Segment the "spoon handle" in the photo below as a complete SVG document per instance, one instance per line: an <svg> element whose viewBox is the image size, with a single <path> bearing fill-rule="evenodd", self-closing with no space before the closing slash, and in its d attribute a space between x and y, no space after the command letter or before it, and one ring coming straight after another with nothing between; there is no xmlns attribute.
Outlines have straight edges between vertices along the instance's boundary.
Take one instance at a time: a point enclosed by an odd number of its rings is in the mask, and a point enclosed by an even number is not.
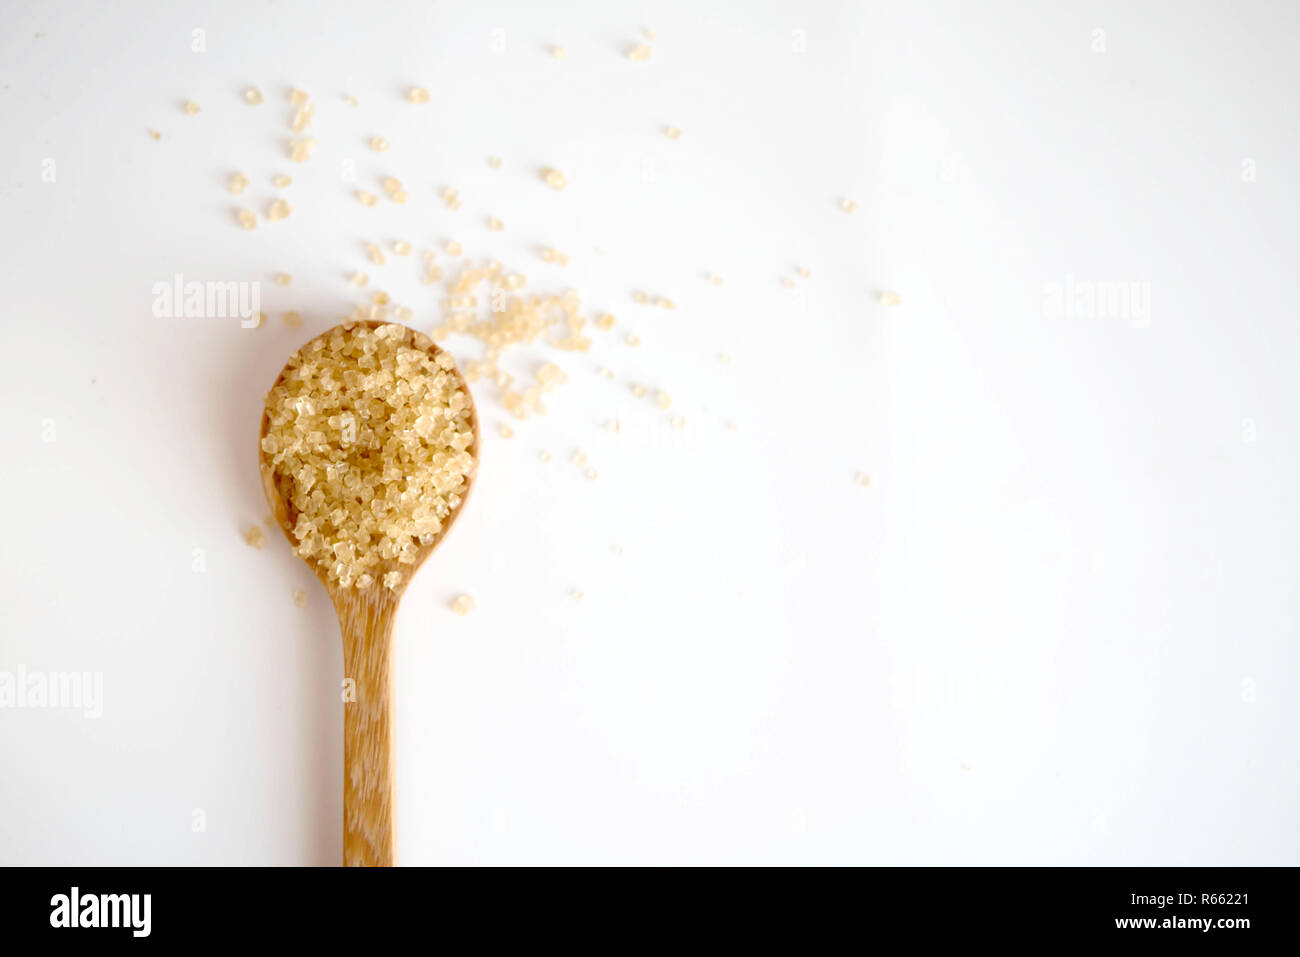
<svg viewBox="0 0 1300 957"><path fill-rule="evenodd" d="M394 704L392 674L392 635L399 595L386 588L374 587L364 590L339 588L333 596L342 631L345 675L352 683L345 690L344 746L343 859L344 866L392 866L395 862L394 795Z"/></svg>

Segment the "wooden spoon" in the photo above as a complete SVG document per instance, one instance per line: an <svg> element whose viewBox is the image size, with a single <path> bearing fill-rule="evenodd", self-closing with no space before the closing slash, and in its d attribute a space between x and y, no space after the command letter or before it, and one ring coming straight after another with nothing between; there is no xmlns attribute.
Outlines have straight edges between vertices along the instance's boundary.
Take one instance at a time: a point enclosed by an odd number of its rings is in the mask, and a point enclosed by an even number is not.
<svg viewBox="0 0 1300 957"><path fill-rule="evenodd" d="M392 675L392 634L398 603L415 572L441 542L462 508L474 480L472 472L461 494L461 504L442 522L442 530L433 543L420 548L414 565L399 565L395 559L382 563L374 573L375 583L367 589L345 588L329 580L326 569L312 559L306 560L328 591L339 618L343 642L345 676L355 681L355 699L345 702L344 747L344 809L343 858L344 866L392 866L395 862L394 801L394 701ZM298 545L293 532L298 516L260 444L270 428L270 417L264 410L259 437L259 457L263 487L275 519L293 545ZM469 400L469 420L475 440L468 450L477 463L479 448L478 418L468 387L454 366L452 371ZM442 351L426 336L408 328L406 343L436 356ZM383 573L394 570L402 571L402 581L395 590L381 585ZM376 328L386 323L367 321L351 324ZM343 328L339 326L318 337L324 339ZM289 370L287 365L273 385L278 385Z"/></svg>

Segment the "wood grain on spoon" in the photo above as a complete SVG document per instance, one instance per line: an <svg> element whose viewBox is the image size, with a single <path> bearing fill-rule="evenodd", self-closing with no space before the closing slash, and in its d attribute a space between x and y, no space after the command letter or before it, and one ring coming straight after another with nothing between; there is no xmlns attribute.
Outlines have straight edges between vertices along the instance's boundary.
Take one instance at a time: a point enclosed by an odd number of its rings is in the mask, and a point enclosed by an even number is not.
<svg viewBox="0 0 1300 957"><path fill-rule="evenodd" d="M414 573L441 542L463 508L474 480L471 472L460 495L460 503L444 521L434 542L420 547L413 565L400 566L396 559L385 560L376 571L374 584L367 588L344 587L331 579L323 565L309 558L307 562L325 586L338 615L342 635L345 673L355 684L353 700L345 701L343 863L347 866L392 866L395 862L394 796L394 702L392 669L393 627L399 602ZM259 438L259 462L264 490L276 521L292 545L298 544L293 531L299 517L260 442L270 429L270 415L264 410ZM474 442L467 450L477 463L480 430L472 397L459 371L452 367L450 371L469 400L468 415ZM426 336L408 329L405 342L435 357L442 351ZM394 590L381 584L383 572L402 570L402 580ZM369 321L345 324L373 328L393 324ZM325 339L343 327L335 327L318 338ZM274 385L279 385L288 370L287 365Z"/></svg>

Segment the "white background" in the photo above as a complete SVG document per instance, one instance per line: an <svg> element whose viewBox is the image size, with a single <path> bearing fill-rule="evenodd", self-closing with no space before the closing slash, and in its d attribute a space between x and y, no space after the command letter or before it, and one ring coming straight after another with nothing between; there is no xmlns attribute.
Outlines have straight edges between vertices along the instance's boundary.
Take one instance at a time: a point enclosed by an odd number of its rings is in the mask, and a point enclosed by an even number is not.
<svg viewBox="0 0 1300 957"><path fill-rule="evenodd" d="M1292 3L659 3L5 2L0 9L0 267L4 357L0 670L102 672L104 711L0 709L0 862L8 864L335 864L341 856L341 647L327 596L277 533L259 553L241 535L264 515L254 449L262 395L291 351L380 287L433 326L440 292L417 282L418 256L371 267L361 244L403 238L424 249L455 237L474 258L498 257L543 292L579 288L586 309L619 317L589 355L533 349L510 360L518 373L555 358L572 381L507 441L494 389L475 387L486 429L479 485L454 532L410 587L397 625L399 855L402 863L1296 864L1298 449L1296 294L1300 16ZM261 281L269 326L153 316L152 286L179 273L190 279ZM1150 296L1149 314L1053 307L1052 289L1129 282ZM285 156L291 85L312 93L319 149L305 166ZM290 219L243 232L233 211L267 206L276 173L292 174ZM400 176L413 198L366 210L351 195ZM634 380L673 393L671 414L630 393ZM657 31L649 63L624 58L647 26ZM637 289L676 299L675 313L633 303ZM558 194L537 178L550 165L570 179ZM573 257L564 270L539 260L547 244ZM464 590L479 607L462 619L447 604ZM569 459L577 448L600 470L593 483ZM225 188L236 170L253 180L242 199ZM434 91L425 107L403 99L412 83ZM437 194L450 184L465 204L450 213ZM364 293L344 279L357 268L375 277ZM393 143L382 157L364 146L377 133ZM284 328L284 309L301 310L305 328Z"/></svg>

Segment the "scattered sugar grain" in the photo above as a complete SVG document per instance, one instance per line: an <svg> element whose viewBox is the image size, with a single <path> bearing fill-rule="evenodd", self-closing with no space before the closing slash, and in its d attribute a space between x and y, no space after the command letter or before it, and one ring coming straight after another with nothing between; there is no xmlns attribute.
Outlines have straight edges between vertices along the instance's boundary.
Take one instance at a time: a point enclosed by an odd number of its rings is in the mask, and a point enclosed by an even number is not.
<svg viewBox="0 0 1300 957"><path fill-rule="evenodd" d="M318 144L314 138L291 139L289 153L290 159L295 162L307 162L311 157L311 153Z"/></svg>

